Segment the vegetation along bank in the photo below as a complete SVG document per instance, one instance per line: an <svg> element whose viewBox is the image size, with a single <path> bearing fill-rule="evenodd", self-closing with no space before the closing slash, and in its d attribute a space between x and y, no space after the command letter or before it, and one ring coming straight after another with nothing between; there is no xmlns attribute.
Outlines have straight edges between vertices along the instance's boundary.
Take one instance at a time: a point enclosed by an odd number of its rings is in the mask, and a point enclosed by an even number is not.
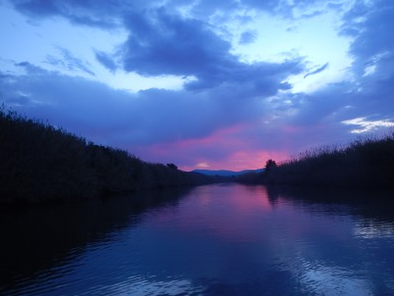
<svg viewBox="0 0 394 296"><path fill-rule="evenodd" d="M106 197L118 194L124 194L147 189L151 189L197 185L209 183L212 179L204 175L180 171L174 164L163 165L145 162L123 150L97 145L82 138L38 121L25 118L2 107L0 111L0 204L18 204L76 200L99 197Z"/></svg>
<svg viewBox="0 0 394 296"><path fill-rule="evenodd" d="M305 152L294 158L278 165L272 160L267 161L264 172L260 174L251 174L238 177L237 181L243 183L275 184L282 185L311 186L323 187L356 188L361 189L365 188L386 190L387 189L394 189L394 132L393 134L380 138L371 138L355 141L343 147L327 147Z"/></svg>

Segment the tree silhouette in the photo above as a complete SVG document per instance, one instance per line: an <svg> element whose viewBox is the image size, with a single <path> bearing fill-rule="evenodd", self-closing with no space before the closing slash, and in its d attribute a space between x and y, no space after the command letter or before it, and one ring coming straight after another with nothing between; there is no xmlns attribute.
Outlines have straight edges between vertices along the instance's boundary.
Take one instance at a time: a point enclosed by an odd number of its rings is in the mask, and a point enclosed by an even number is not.
<svg viewBox="0 0 394 296"><path fill-rule="evenodd" d="M271 159L267 160L266 163L265 168L266 172L267 172L277 167L277 165L275 161Z"/></svg>

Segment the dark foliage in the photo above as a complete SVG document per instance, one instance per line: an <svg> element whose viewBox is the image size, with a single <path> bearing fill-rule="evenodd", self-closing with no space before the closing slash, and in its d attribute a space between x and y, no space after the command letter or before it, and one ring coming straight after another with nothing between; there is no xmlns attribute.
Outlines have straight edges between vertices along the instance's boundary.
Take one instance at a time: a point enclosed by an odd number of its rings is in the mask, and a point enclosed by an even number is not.
<svg viewBox="0 0 394 296"><path fill-rule="evenodd" d="M146 163L122 150L96 145L82 138L40 122L22 117L2 107L0 111L0 203L38 203L46 201L73 200L121 194L138 190L204 184L212 181L207 177L199 174L188 173L178 170L175 165L167 165Z"/></svg>
<svg viewBox="0 0 394 296"><path fill-rule="evenodd" d="M277 165L275 161L271 159L270 159L266 162L265 169L266 173L268 170L268 172L277 167Z"/></svg>
<svg viewBox="0 0 394 296"><path fill-rule="evenodd" d="M171 163L170 163L166 165L168 166L167 167L177 170L178 168L175 164Z"/></svg>
<svg viewBox="0 0 394 296"><path fill-rule="evenodd" d="M378 139L369 139L356 141L343 148L323 148L312 151L308 151L289 161L283 163L266 171L263 175L263 183L270 184L302 185L321 186L366 188L380 188L385 189L394 187L394 134Z"/></svg>

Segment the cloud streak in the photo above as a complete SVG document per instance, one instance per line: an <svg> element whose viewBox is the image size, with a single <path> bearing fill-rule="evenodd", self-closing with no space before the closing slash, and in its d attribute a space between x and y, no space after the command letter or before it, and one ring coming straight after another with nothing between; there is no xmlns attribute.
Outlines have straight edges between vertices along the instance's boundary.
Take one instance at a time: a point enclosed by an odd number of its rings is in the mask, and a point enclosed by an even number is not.
<svg viewBox="0 0 394 296"><path fill-rule="evenodd" d="M307 74L304 75L304 78L308 78L306 77L317 74L322 72L328 68L329 64L330 63L327 63L322 66L318 68L317 69L307 73Z"/></svg>
<svg viewBox="0 0 394 296"><path fill-rule="evenodd" d="M95 76L95 73L89 69L89 65L83 61L79 58L75 57L70 51L64 48L58 48L59 51L61 55L61 58L50 55L49 54L46 58L46 63L50 64L54 66L57 66L70 71L80 71L87 74L94 76Z"/></svg>

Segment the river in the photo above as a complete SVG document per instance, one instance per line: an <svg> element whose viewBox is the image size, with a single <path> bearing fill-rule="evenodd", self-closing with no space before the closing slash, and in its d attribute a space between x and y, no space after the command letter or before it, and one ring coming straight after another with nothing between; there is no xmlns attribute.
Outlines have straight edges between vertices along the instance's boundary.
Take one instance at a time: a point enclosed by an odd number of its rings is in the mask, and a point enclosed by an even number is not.
<svg viewBox="0 0 394 296"><path fill-rule="evenodd" d="M0 263L0 295L150 295L154 296L243 295L394 295L394 209L390 194L280 188L225 184L202 186L186 190L164 191L141 195L138 202L122 198L13 210L1 210L0 215L1 246Z"/></svg>

